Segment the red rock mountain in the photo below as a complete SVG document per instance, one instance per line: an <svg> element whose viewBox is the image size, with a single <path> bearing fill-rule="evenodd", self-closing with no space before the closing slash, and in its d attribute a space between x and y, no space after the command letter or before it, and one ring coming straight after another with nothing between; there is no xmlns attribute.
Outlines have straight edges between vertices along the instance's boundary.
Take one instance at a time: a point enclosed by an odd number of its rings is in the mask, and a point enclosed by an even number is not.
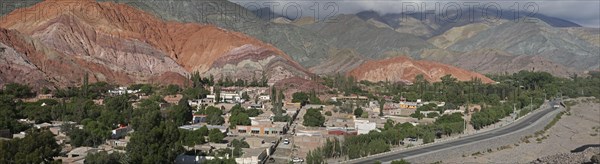
<svg viewBox="0 0 600 164"><path fill-rule="evenodd" d="M374 82L383 81L389 81L412 82L418 74L422 74L427 81L434 82L441 81L441 77L449 74L461 81L467 81L476 78L481 79L483 83L492 83L493 81L483 75L448 65L430 61L418 60L413 60L407 57L399 57L375 61L369 61L354 69L347 74L354 77L358 80L366 80Z"/></svg>
<svg viewBox="0 0 600 164"><path fill-rule="evenodd" d="M9 67L0 72L0 84L9 82L46 83L65 85L77 84L86 72L90 74L90 81L107 81L121 84L138 83L185 83L189 73L197 71L205 75L212 74L217 78L227 76L248 79L265 75L273 82L290 77L306 77L310 73L277 48L240 33L224 30L214 26L188 23L165 22L147 13L126 5L107 2L98 3L94 1L66 0L68 1L48 0L30 7L16 10L0 19L1 42L4 49L1 53L11 53L11 56L2 55L3 58L19 59L8 62L0 63L0 68ZM13 76L17 74L29 74L33 76L25 79Z"/></svg>

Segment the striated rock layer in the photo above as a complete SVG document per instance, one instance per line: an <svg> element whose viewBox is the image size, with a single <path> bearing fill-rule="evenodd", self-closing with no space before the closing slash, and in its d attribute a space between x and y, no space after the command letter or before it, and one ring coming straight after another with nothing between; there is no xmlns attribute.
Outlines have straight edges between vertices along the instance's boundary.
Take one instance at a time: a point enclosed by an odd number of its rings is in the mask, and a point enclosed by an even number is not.
<svg viewBox="0 0 600 164"><path fill-rule="evenodd" d="M432 82L441 81L441 77L449 74L461 81L468 81L475 78L481 79L482 83L492 83L494 81L480 74L462 69L452 66L430 61L418 60L413 60L407 57L397 57L388 59L376 61L369 61L356 68L348 73L349 75L354 77L358 80L365 80L374 82L383 81L389 81L410 82L414 81L417 75L422 74L425 80Z"/></svg>
<svg viewBox="0 0 600 164"><path fill-rule="evenodd" d="M472 71L485 74L509 74L516 73L523 70L534 71L541 71L550 73L556 76L568 78L570 76L574 74L581 74L582 72L576 70L562 65L545 58L541 55L529 56L531 55L515 55L504 51L491 49L482 49L480 50L473 51L465 53L442 51L426 51L421 55L425 59L448 64Z"/></svg>
<svg viewBox="0 0 600 164"><path fill-rule="evenodd" d="M78 81L85 72L89 72L93 80L113 82L122 84L135 83L169 83L184 84L189 73L197 71L206 75L212 74L216 77L231 76L235 78L249 78L266 74L272 81L291 76L307 77L309 73L280 50L272 46L240 33L227 31L213 26L188 23L164 22L147 13L126 5L107 2L99 3L92 1L59 1L49 0L37 4L29 8L18 9L0 19L0 27L17 31L31 37L30 45L38 52L39 56L26 58L30 63L48 76L56 76L57 80L51 82L60 85L69 85ZM4 77L9 81L20 81L13 77ZM52 63L48 65L46 61L54 61L59 64ZM27 52L17 56L29 55Z"/></svg>

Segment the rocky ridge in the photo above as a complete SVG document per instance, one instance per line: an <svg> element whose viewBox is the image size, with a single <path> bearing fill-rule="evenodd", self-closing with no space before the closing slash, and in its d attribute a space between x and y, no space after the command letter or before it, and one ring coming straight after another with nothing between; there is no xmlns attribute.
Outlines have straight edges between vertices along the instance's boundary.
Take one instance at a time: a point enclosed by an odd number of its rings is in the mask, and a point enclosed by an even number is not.
<svg viewBox="0 0 600 164"><path fill-rule="evenodd" d="M29 36L68 60L75 62L67 67L77 68L83 72L92 72L92 80L115 82L120 84L139 82L150 83L156 80L162 81L160 77L170 77L171 82L184 84L189 73L197 71L203 73L209 72L213 69L220 69L225 64L213 64L219 59L226 56L241 56L247 59L257 58L268 59L266 63L239 65L241 62L253 63L257 60L239 60L225 61L234 63L224 63L241 66L231 68L236 73L230 76L250 76L234 70L247 70L262 75L264 71L272 71L266 68L276 68L287 71L287 76L298 76L305 77L310 74L279 49L237 32L232 32L209 25L204 25L189 23L163 22L152 15L123 4L117 4L108 2L98 3L91 1L45 1L28 8L19 9L3 17L0 21L0 27L14 30ZM79 76L74 70L72 73L54 73L59 76ZM239 51L245 47L253 47L253 52ZM277 70L266 74L279 78ZM41 65L42 61L31 61L37 65ZM33 60L40 60L43 58L29 58ZM214 77L224 77L220 73ZM69 77L63 79L81 79ZM221 71L212 71L213 74ZM114 75L119 75L117 79Z"/></svg>
<svg viewBox="0 0 600 164"><path fill-rule="evenodd" d="M382 81L409 82L414 81L417 75L423 75L424 79L431 82L441 81L441 77L447 75L451 75L459 81L468 81L476 78L480 79L484 83L492 83L494 81L480 74L468 71L452 66L435 62L422 60L413 60L404 56L376 61L369 61L354 69L347 74L354 77L358 80L366 80L374 82Z"/></svg>

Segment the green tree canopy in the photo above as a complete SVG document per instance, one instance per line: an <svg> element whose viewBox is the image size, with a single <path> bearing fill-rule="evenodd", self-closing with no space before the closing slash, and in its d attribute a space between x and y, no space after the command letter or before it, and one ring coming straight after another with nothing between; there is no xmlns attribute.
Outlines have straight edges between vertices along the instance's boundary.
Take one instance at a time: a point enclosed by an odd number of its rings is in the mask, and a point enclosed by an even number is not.
<svg viewBox="0 0 600 164"><path fill-rule="evenodd" d="M311 108L307 110L307 111L303 118L304 119L303 124L305 126L319 127L323 126L325 121L325 117L322 115L318 109Z"/></svg>
<svg viewBox="0 0 600 164"><path fill-rule="evenodd" d="M210 129L208 137L209 137L209 141L211 142L218 143L222 143L225 136L220 130L215 128L216 129Z"/></svg>
<svg viewBox="0 0 600 164"><path fill-rule="evenodd" d="M53 134L47 130L38 131L40 130L30 130L24 138L20 139L15 139L8 141L1 140L0 143L0 161L12 163L49 163L53 161L53 157L58 156L61 150L61 146L57 144Z"/></svg>

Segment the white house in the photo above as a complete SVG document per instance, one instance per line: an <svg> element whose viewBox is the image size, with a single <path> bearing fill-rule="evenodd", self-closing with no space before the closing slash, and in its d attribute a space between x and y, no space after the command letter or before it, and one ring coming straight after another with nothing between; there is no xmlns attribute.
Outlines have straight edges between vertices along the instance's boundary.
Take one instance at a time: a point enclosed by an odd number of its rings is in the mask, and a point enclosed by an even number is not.
<svg viewBox="0 0 600 164"><path fill-rule="evenodd" d="M124 136L128 134L127 133L131 131L131 128L127 126L124 126L120 127L111 131L112 133L111 132L111 137L114 139L116 139L124 137Z"/></svg>
<svg viewBox="0 0 600 164"><path fill-rule="evenodd" d="M376 130L376 124L375 122L371 122L368 120L354 120L355 129L357 130L358 134L359 135L364 134L368 134L370 131L375 130Z"/></svg>
<svg viewBox="0 0 600 164"><path fill-rule="evenodd" d="M137 93L141 91L140 89L136 90L128 90L127 87L119 87L113 90L109 90L108 93L116 95L123 95L127 93L128 94L133 94Z"/></svg>
<svg viewBox="0 0 600 164"><path fill-rule="evenodd" d="M449 114L458 113L462 113L465 111L463 110L445 110L443 114L448 115Z"/></svg>
<svg viewBox="0 0 600 164"><path fill-rule="evenodd" d="M268 95L260 95L259 98L259 100L263 101L267 101L270 100L270 96Z"/></svg>
<svg viewBox="0 0 600 164"><path fill-rule="evenodd" d="M243 102L239 94L233 93L221 93L220 96L221 102ZM213 94L211 95L207 95L207 99L212 99L214 101L216 97L217 96Z"/></svg>

